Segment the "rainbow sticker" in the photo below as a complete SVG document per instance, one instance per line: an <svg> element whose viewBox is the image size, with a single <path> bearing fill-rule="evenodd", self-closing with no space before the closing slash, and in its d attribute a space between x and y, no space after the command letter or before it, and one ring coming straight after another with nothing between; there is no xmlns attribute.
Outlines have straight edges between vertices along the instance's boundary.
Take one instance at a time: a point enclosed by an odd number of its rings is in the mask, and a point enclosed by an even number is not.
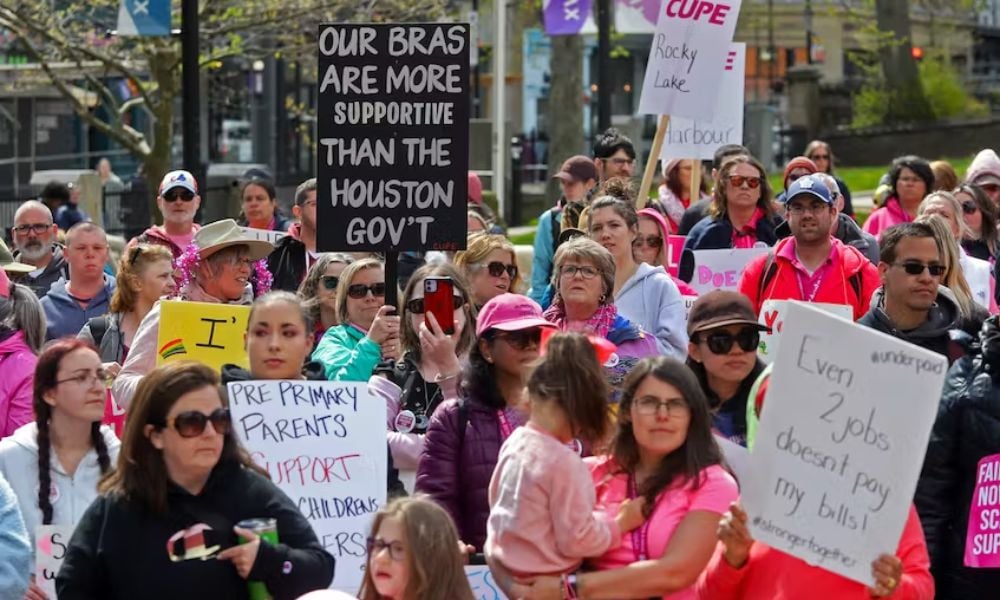
<svg viewBox="0 0 1000 600"><path fill-rule="evenodd" d="M160 348L159 353L161 359L165 360L177 355L187 354L187 350L184 346L181 338L177 338L166 343Z"/></svg>

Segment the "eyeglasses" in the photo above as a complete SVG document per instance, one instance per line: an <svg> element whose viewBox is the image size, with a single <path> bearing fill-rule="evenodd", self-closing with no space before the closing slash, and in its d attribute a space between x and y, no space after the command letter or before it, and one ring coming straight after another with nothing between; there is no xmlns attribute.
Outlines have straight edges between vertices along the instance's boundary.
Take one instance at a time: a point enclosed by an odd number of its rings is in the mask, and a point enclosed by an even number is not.
<svg viewBox="0 0 1000 600"><path fill-rule="evenodd" d="M541 342L541 328L536 327L527 329L507 332L499 332L494 334L494 338L503 340L513 348L520 351L526 350L530 346L539 346Z"/></svg>
<svg viewBox="0 0 1000 600"><path fill-rule="evenodd" d="M898 183L915 184L923 182L924 180L918 177L905 176L899 177L897 181Z"/></svg>
<svg viewBox="0 0 1000 600"><path fill-rule="evenodd" d="M205 414L199 411L187 411L180 413L172 419L172 422L160 422L160 427L173 427L181 437L190 438L200 436L205 430L207 423L211 422L214 431L221 435L225 435L229 432L231 425L231 414L227 408L218 408L210 414Z"/></svg>
<svg viewBox="0 0 1000 600"><path fill-rule="evenodd" d="M370 291L374 297L384 297L386 292L386 285L383 281L369 286L362 284L353 284L349 286L347 291L349 296L354 299L365 299Z"/></svg>
<svg viewBox="0 0 1000 600"><path fill-rule="evenodd" d="M34 233L36 235L40 235L52 229L52 223L44 224L36 223L34 224L24 224L15 226L12 228L15 233L22 234Z"/></svg>
<svg viewBox="0 0 1000 600"><path fill-rule="evenodd" d="M406 303L406 308L408 312L416 314L424 314L426 310L424 298L414 298ZM453 295L453 308L457 310L463 307L465 303L465 299L461 296L457 295Z"/></svg>
<svg viewBox="0 0 1000 600"><path fill-rule="evenodd" d="M400 562L404 561L406 557L405 551L405 547L400 541L387 542L379 538L367 538L367 551L370 557L374 556L387 549L390 557L393 561Z"/></svg>
<svg viewBox="0 0 1000 600"><path fill-rule="evenodd" d="M745 327L735 334L735 335L727 331L716 331L709 334L703 338L707 345L709 350L714 354L721 355L727 354L732 350L734 343L738 344L742 351L747 352L756 350L759 346L760 336L759 330L755 327Z"/></svg>
<svg viewBox="0 0 1000 600"><path fill-rule="evenodd" d="M751 189L755 189L759 187L762 181L760 177L752 177L737 175L730 175L729 178L730 185L734 187L741 187L745 184Z"/></svg>
<svg viewBox="0 0 1000 600"><path fill-rule="evenodd" d="M324 288L328 290L334 290L338 285L339 281L339 277L335 276L323 276L321 279Z"/></svg>
<svg viewBox="0 0 1000 600"><path fill-rule="evenodd" d="M975 202L972 201L962 202L962 210L964 214L971 215L977 213L978 207Z"/></svg>
<svg viewBox="0 0 1000 600"><path fill-rule="evenodd" d="M189 191L183 191L179 192L173 193L168 193L162 196L165 202L171 203L180 200L186 202L191 202L194 198L194 194Z"/></svg>
<svg viewBox="0 0 1000 600"><path fill-rule="evenodd" d="M569 265L565 265L561 267L559 272L561 277L567 277L572 278L579 274L584 279L591 279L598 275L599 273L598 269L591 266Z"/></svg>
<svg viewBox="0 0 1000 600"><path fill-rule="evenodd" d="M82 372L74 376L55 381L58 384L68 383L72 382L81 385L93 385L98 382L104 384L109 378L109 373L103 369L99 369L92 372Z"/></svg>
<svg viewBox="0 0 1000 600"><path fill-rule="evenodd" d="M788 213L796 215L801 215L805 213L816 214L820 214L829 210L831 206L824 203L815 203L805 204L796 202L798 203L786 205L786 209Z"/></svg>
<svg viewBox="0 0 1000 600"><path fill-rule="evenodd" d="M654 396L644 396L635 400L636 411L643 416L654 416L658 414L661 407L666 407L666 412L668 417L677 417L688 414L689 406L683 399L678 398L674 398L663 400Z"/></svg>
<svg viewBox="0 0 1000 600"><path fill-rule="evenodd" d="M636 237L633 243L633 247L638 247L647 246L654 249L658 249L662 247L663 243L663 238L660 236L640 236L642 235Z"/></svg>
<svg viewBox="0 0 1000 600"><path fill-rule="evenodd" d="M518 267L512 264L508 265L498 261L494 261L484 265L480 263L479 268L486 268L489 274L494 277L501 277L505 272L512 280L518 275Z"/></svg>
<svg viewBox="0 0 1000 600"><path fill-rule="evenodd" d="M892 263L892 266L901 267L908 275L917 276L921 275L926 269L932 277L939 277L944 275L947 270L946 266L936 264L926 265L920 262L909 261L901 263Z"/></svg>
<svg viewBox="0 0 1000 600"><path fill-rule="evenodd" d="M608 159L605 159L617 166L623 166L627 165L630 166L635 163L635 159L627 158L612 158Z"/></svg>
<svg viewBox="0 0 1000 600"><path fill-rule="evenodd" d="M234 267L241 267L252 268L256 261L246 256L233 255L228 258L229 259L224 261L224 263Z"/></svg>

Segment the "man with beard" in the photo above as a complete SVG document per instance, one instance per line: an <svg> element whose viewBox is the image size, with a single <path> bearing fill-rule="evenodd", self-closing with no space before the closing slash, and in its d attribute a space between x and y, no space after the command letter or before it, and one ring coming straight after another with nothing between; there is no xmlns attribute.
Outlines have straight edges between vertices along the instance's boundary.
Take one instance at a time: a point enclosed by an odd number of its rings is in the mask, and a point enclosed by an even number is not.
<svg viewBox="0 0 1000 600"><path fill-rule="evenodd" d="M69 278L69 270L60 245L56 242L58 231L49 208L41 202L32 200L22 204L15 213L15 223L11 230L15 247L14 260L35 267L33 271L27 274L23 282L40 298L47 294L51 285L61 278Z"/></svg>
<svg viewBox="0 0 1000 600"><path fill-rule="evenodd" d="M828 188L817 176L805 175L793 182L788 189L786 208L787 222L793 237L781 240L769 254L757 257L748 264L740 280L739 291L749 298L758 315L765 300L791 300L848 305L853 308L854 320L868 312L870 299L880 284L878 270L856 249L831 236L833 224L837 218L837 211Z"/></svg>
<svg viewBox="0 0 1000 600"><path fill-rule="evenodd" d="M53 284L48 293L41 301L46 317L48 341L69 335L76 336L89 320L107 313L116 282L114 278L104 274L104 267L108 260L108 247L107 236L103 229L91 222L81 222L71 227L67 233L65 254L69 267L69 278L60 280Z"/></svg>
<svg viewBox="0 0 1000 600"><path fill-rule="evenodd" d="M306 273L319 257L320 253L316 252L317 183L315 178L310 178L298 186L295 193L292 214L300 221L290 227L287 235L278 241L275 249L268 258L267 266L273 277L272 289L296 292Z"/></svg>

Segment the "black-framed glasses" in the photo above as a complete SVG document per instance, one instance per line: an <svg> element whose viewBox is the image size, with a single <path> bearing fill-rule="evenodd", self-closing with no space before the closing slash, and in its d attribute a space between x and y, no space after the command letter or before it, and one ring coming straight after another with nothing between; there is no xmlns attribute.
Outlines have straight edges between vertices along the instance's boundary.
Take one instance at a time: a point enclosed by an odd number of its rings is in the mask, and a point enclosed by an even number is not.
<svg viewBox="0 0 1000 600"><path fill-rule="evenodd" d="M800 202L797 202L786 205L786 209L789 214L800 215L807 213L817 215L830 210L831 205L827 204L824 202L812 202L808 204Z"/></svg>
<svg viewBox="0 0 1000 600"><path fill-rule="evenodd" d="M514 279L518 273L518 266L511 264L506 264L499 261L493 261L480 266L486 269L491 276L496 277L501 277L505 272L509 277L510 279Z"/></svg>
<svg viewBox="0 0 1000 600"><path fill-rule="evenodd" d="M579 274L584 279L592 279L599 274L599 270L593 266L585 265L565 265L560 268L559 272L561 277L567 277L572 278Z"/></svg>
<svg viewBox="0 0 1000 600"><path fill-rule="evenodd" d="M349 296L354 299L364 299L370 291L374 297L384 297L386 292L386 285L383 281L369 286L362 284L353 284L349 286L347 291Z"/></svg>
<svg viewBox="0 0 1000 600"><path fill-rule="evenodd" d="M406 308L408 312L415 314L424 314L426 310L424 298L416 298L409 300L406 304ZM453 295L453 308L456 310L461 309L465 303L465 299L459 295Z"/></svg>
<svg viewBox="0 0 1000 600"><path fill-rule="evenodd" d="M745 184L751 189L755 189L759 187L762 181L760 177L754 177L738 175L729 175L729 183L734 187L741 187Z"/></svg>
<svg viewBox="0 0 1000 600"><path fill-rule="evenodd" d="M663 244L663 237L654 235L648 236L644 236L640 235L635 238L633 245L635 247L639 247L646 246L655 249L661 248Z"/></svg>
<svg viewBox="0 0 1000 600"><path fill-rule="evenodd" d="M179 200L186 202L190 202L194 200L194 195L192 192L184 190L186 191L170 192L162 196L165 201L169 203Z"/></svg>
<svg viewBox="0 0 1000 600"><path fill-rule="evenodd" d="M970 215L975 214L978 209L977 204L973 201L966 201L961 204L962 210L964 214Z"/></svg>
<svg viewBox="0 0 1000 600"><path fill-rule="evenodd" d="M494 338L503 340L514 349L521 351L528 349L532 345L536 347L540 345L542 332L540 327L535 327L527 329L512 331L501 331L494 334Z"/></svg>
<svg viewBox="0 0 1000 600"><path fill-rule="evenodd" d="M926 269L932 277L939 277L944 275L947 270L946 266L937 264L926 265L923 263L912 261L907 261L902 263L892 263L892 265L903 269L906 274L913 276L920 276Z"/></svg>
<svg viewBox="0 0 1000 600"><path fill-rule="evenodd" d="M97 369L96 371L90 372L81 372L73 376L56 381L56 384L70 383L71 382L80 385L93 385L97 382L101 382L102 384L108 380L109 374L103 369Z"/></svg>
<svg viewBox="0 0 1000 600"><path fill-rule="evenodd" d="M668 417L676 417L688 414L689 406L682 398L672 398L664 400L654 396L644 396L634 400L636 410L640 415L647 416L654 416L658 414L661 407L666 407L666 412Z"/></svg>
<svg viewBox="0 0 1000 600"><path fill-rule="evenodd" d="M321 279L321 283L326 290L335 290L339 283L339 277L335 276L323 276Z"/></svg>
<svg viewBox="0 0 1000 600"><path fill-rule="evenodd" d="M23 224L15 226L12 229L15 233L22 234L34 233L36 235L40 235L52 229L52 223L45 224L39 223L35 223L33 224Z"/></svg>
<svg viewBox="0 0 1000 600"><path fill-rule="evenodd" d="M400 562L404 561L406 557L405 547L402 542L396 541L388 542L380 538L373 538L369 537L367 540L367 551L370 558L387 549L390 557L393 561Z"/></svg>
<svg viewBox="0 0 1000 600"><path fill-rule="evenodd" d="M721 355L728 354L732 349L734 344L738 344L740 349L745 352L755 351L758 348L760 340L760 331L755 327L746 327L741 329L735 334L728 331L715 331L701 337L713 354Z"/></svg>
<svg viewBox="0 0 1000 600"><path fill-rule="evenodd" d="M168 422L157 424L161 427L173 427L181 437L190 438L200 436L205 430L206 426L210 421L215 432L221 435L225 435L229 432L231 425L231 415L228 408L218 408L208 415L199 411L187 411L180 413Z"/></svg>

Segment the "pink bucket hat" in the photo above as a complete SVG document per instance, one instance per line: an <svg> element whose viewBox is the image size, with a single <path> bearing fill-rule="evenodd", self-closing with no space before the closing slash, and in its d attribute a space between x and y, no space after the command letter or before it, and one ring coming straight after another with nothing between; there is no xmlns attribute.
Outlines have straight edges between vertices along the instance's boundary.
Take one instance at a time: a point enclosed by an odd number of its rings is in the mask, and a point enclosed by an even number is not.
<svg viewBox="0 0 1000 600"><path fill-rule="evenodd" d="M491 329L497 329L503 331L516 331L534 327L555 328L553 324L543 318L541 307L528 297L519 294L505 293L497 296L488 301L479 312L477 319L476 334L480 338L485 332Z"/></svg>

